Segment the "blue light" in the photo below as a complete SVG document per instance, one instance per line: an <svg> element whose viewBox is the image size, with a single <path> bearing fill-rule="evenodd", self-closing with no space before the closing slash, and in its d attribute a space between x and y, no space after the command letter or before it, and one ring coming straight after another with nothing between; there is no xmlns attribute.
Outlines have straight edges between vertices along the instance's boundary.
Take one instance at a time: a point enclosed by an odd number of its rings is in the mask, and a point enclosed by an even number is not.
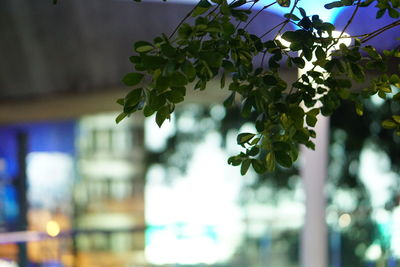
<svg viewBox="0 0 400 267"><path fill-rule="evenodd" d="M325 9L324 5L332 2L335 0L300 0L298 6L304 9L307 13L307 15L318 15L323 21L333 23L340 12L344 10L344 8ZM290 12L292 5L293 7L294 0L292 0L291 6L285 8L280 6L276 4L267 9L268 11L281 16L285 14ZM255 8L260 9L264 6L272 3L275 1L267 0L261 0L256 4ZM167 2L174 3L180 3L184 2L189 3L198 3L198 0L170 0ZM297 16L300 12L296 9L295 13ZM251 6L248 3L247 6Z"/></svg>
<svg viewBox="0 0 400 267"><path fill-rule="evenodd" d="M324 5L328 3L333 2L333 0L300 0L298 6L302 8L306 11L308 16L318 15L323 21L333 23L340 12L344 10L343 8L325 9ZM280 6L275 4L270 9L270 11L278 15L283 15L290 12L292 6L286 8ZM263 0L258 2L259 8L272 2L270 1ZM300 14L299 13L298 9L293 13L296 15ZM292 5L293 5L294 0L292 0Z"/></svg>

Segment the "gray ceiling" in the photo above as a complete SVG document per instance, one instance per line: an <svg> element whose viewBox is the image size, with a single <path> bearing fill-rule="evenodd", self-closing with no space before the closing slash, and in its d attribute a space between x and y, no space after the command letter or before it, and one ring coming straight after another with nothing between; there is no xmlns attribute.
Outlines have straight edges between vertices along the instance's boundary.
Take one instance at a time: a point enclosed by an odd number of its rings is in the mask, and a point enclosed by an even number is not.
<svg viewBox="0 0 400 267"><path fill-rule="evenodd" d="M130 0L59 0L57 5L53 5L51 0L37 0L33 1L19 0L0 0L0 101L49 95L55 96L61 93L71 93L90 92L121 87L121 77L133 68L128 59L132 52L132 45L135 40L151 40L162 32L170 33L192 6L183 4L169 4L161 1L149 3L137 3ZM253 26L252 31L259 32L267 25L271 25L282 20L274 14L263 14ZM357 23L365 27L372 24L363 22L362 16ZM392 46L394 37L389 40L387 46Z"/></svg>
<svg viewBox="0 0 400 267"><path fill-rule="evenodd" d="M0 100L8 100L17 98L47 95L56 95L62 93L87 92L116 88L122 86L120 81L122 76L131 70L132 66L128 59L132 53L132 45L135 40L151 40L162 32L171 33L181 19L192 7L191 5L166 3L161 1L149 3L137 3L130 0L59 0L57 5L53 5L51 0L37 0L33 1L17 0L0 0ZM268 24L279 18L273 15L268 17Z"/></svg>

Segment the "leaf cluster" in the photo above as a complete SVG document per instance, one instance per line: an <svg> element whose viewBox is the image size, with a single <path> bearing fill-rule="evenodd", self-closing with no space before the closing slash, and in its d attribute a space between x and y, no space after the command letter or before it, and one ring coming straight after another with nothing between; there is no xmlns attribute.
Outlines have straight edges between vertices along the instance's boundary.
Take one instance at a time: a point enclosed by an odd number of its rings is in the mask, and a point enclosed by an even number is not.
<svg viewBox="0 0 400 267"><path fill-rule="evenodd" d="M227 89L228 95L223 104L228 108L239 104L242 117L254 117L255 133L240 133L237 137L237 143L243 148L242 152L228 159L229 164L240 167L241 174L245 175L251 166L257 173L272 171L279 165L288 168L297 160L300 144L314 149L315 127L319 115L330 116L341 104L343 100L354 101L357 114L363 115L363 100L376 94L385 99L399 88L399 77L395 74L387 76L387 60L393 57L399 57L399 50L385 51L382 55L373 47L365 44L365 40L374 37L375 33L365 34L364 38L352 37L354 45L348 46L341 44L343 33L338 36L334 35L335 26L320 19L318 15L310 15L298 5L300 1L277 1L276 3L288 9L288 13L284 15L280 24L267 27L264 35L256 35L248 31L247 27L260 12L255 13L251 10L258 1L234 0L200 0L181 22L170 36L163 34L152 41L139 41L134 44L135 55L130 58L135 71L124 76L123 81L127 86L134 86L130 93L117 101L122 106L123 112L116 118L117 122L139 110L146 116L156 115L156 123L160 126L169 119L177 104L185 100L187 88L192 87L199 92L208 89L208 82L214 79L219 79L221 88ZM341 0L326 5L327 9L345 6L355 6L354 14L361 8L376 2L377 18L385 10L393 17L397 16L400 1L363 1ZM364 83L367 69L381 71L368 87L360 91L352 91L353 83ZM290 84L281 77L281 68L303 69L302 74L298 79ZM383 123L383 127L395 129L400 135L400 121L396 115ZM288 23L296 26L296 30L285 30ZM262 57L261 64L255 58ZM393 100L400 99L396 93ZM193 23L185 22L191 18ZM386 28L398 26L394 24Z"/></svg>

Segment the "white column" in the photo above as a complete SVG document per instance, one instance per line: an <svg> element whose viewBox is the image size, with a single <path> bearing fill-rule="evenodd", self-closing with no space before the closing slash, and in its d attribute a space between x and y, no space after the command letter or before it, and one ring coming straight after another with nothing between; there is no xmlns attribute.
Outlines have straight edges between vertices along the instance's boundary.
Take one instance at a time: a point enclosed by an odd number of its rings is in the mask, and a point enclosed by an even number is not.
<svg viewBox="0 0 400 267"><path fill-rule="evenodd" d="M325 215L326 209L325 182L327 178L329 135L329 118L319 115L315 129L317 136L314 142L316 147L315 151L302 147L301 152L301 158L302 162L301 169L301 174L303 181L303 186L305 194L305 214L304 223L301 240L301 267L328 267L328 234ZM338 49L341 43L347 46L351 45L351 40L348 34L336 31L334 31L331 36L338 37L347 37L340 40L339 43L332 47L331 51ZM307 62L305 68L299 71L299 75L301 75L313 67L312 62ZM318 67L314 70L320 71L324 70Z"/></svg>
<svg viewBox="0 0 400 267"><path fill-rule="evenodd" d="M302 234L301 239L301 267L328 267L327 227L325 219L325 209L326 205L325 188L325 181L327 176L328 158L329 132L329 118L321 116L319 116L315 129L318 137L315 140L316 150L314 151L305 147L301 147L301 161L302 159L301 173L305 195L305 205L306 209Z"/></svg>

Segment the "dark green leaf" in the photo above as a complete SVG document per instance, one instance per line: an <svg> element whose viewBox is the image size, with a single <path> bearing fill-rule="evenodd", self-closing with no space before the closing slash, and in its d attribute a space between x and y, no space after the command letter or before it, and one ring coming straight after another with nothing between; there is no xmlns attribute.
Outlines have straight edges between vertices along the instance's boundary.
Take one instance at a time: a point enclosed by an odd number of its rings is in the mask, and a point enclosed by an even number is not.
<svg viewBox="0 0 400 267"><path fill-rule="evenodd" d="M261 161L257 159L252 159L251 161L253 169L259 174L261 174L265 172L265 168Z"/></svg>
<svg viewBox="0 0 400 267"><path fill-rule="evenodd" d="M275 157L278 164L284 167L288 167L287 168L291 167L293 163L291 157L286 153L281 151L277 151L276 153L275 151Z"/></svg>
<svg viewBox="0 0 400 267"><path fill-rule="evenodd" d="M228 164L235 166L237 166L241 164L243 160L241 157L237 156L233 156L228 159Z"/></svg>
<svg viewBox="0 0 400 267"><path fill-rule="evenodd" d="M381 125L382 125L383 128L388 129L395 129L397 127L397 123L392 120L387 120L383 121Z"/></svg>
<svg viewBox="0 0 400 267"><path fill-rule="evenodd" d="M275 170L276 163L275 162L275 156L274 152L270 152L268 153L267 154L265 160L266 160L267 170L271 172Z"/></svg>
<svg viewBox="0 0 400 267"><path fill-rule="evenodd" d="M256 134L248 133L240 133L237 137L237 143L241 145L242 145L250 141L255 135Z"/></svg>
<svg viewBox="0 0 400 267"><path fill-rule="evenodd" d="M144 105L143 113L145 117L148 117L152 115L153 113L154 115L155 110L151 109L150 106L146 105L145 107Z"/></svg>
<svg viewBox="0 0 400 267"><path fill-rule="evenodd" d="M163 106L157 111L156 116L156 122L159 127L161 127L164 121L168 118L170 118L170 112L168 107L167 106Z"/></svg>
<svg viewBox="0 0 400 267"><path fill-rule="evenodd" d="M318 46L315 51L316 58L319 60L323 60L326 59L326 54L324 50L323 50L321 46Z"/></svg>
<svg viewBox="0 0 400 267"><path fill-rule="evenodd" d="M175 87L179 87L184 86L188 83L188 81L184 75L180 72L174 72L170 77L169 81L171 86Z"/></svg>
<svg viewBox="0 0 400 267"><path fill-rule="evenodd" d="M232 3L230 5L231 8L236 8L241 6L245 4L246 4L246 0L239 0L235 1Z"/></svg>
<svg viewBox="0 0 400 267"><path fill-rule="evenodd" d="M291 1L289 0L277 0L277 2L280 6L285 7L289 7L291 3Z"/></svg>
<svg viewBox="0 0 400 267"><path fill-rule="evenodd" d="M247 158L248 159L245 159L242 163L240 173L241 171L241 175L245 175L247 172L250 166L251 162L251 160Z"/></svg>
<svg viewBox="0 0 400 267"><path fill-rule="evenodd" d="M163 76L159 76L157 80L156 79L155 88L157 89L158 93L162 93L169 88L170 84L170 79L167 77Z"/></svg>
<svg viewBox="0 0 400 267"><path fill-rule="evenodd" d="M154 47L151 43L144 41L136 41L134 45L134 50L139 53L145 53L150 51L154 49Z"/></svg>
<svg viewBox="0 0 400 267"><path fill-rule="evenodd" d="M144 76L143 74L139 73L129 73L125 75L122 80L125 85L130 86L134 86L140 83Z"/></svg>
<svg viewBox="0 0 400 267"><path fill-rule="evenodd" d="M289 13L288 13L284 15L285 18L290 19L294 21L300 21L300 18L293 14Z"/></svg>
<svg viewBox="0 0 400 267"><path fill-rule="evenodd" d="M189 81L193 81L195 79L196 75L196 70L191 62L187 60L182 66L182 70L183 72L187 77Z"/></svg>
<svg viewBox="0 0 400 267"><path fill-rule="evenodd" d="M330 9L340 7L344 6L342 5L344 4L340 1L334 1L336 2L332 2L324 5L324 6L326 9Z"/></svg>
<svg viewBox="0 0 400 267"><path fill-rule="evenodd" d="M184 101L184 96L181 92L177 90L173 90L166 93L166 97L170 102L174 103L178 103Z"/></svg>
<svg viewBox="0 0 400 267"><path fill-rule="evenodd" d="M386 11L386 9L381 9L377 11L376 16L377 19L381 18L385 13Z"/></svg>
<svg viewBox="0 0 400 267"><path fill-rule="evenodd" d="M124 107L128 107L137 105L141 99L142 93L143 92L142 88L138 88L131 91L127 94L124 100Z"/></svg>
<svg viewBox="0 0 400 267"><path fill-rule="evenodd" d="M115 119L117 124L123 120L127 115L127 114L123 112L119 114L116 118L117 119Z"/></svg>
<svg viewBox="0 0 400 267"><path fill-rule="evenodd" d="M235 98L235 92L232 92L229 97L225 99L223 103L224 107L228 108L232 106L234 102Z"/></svg>

